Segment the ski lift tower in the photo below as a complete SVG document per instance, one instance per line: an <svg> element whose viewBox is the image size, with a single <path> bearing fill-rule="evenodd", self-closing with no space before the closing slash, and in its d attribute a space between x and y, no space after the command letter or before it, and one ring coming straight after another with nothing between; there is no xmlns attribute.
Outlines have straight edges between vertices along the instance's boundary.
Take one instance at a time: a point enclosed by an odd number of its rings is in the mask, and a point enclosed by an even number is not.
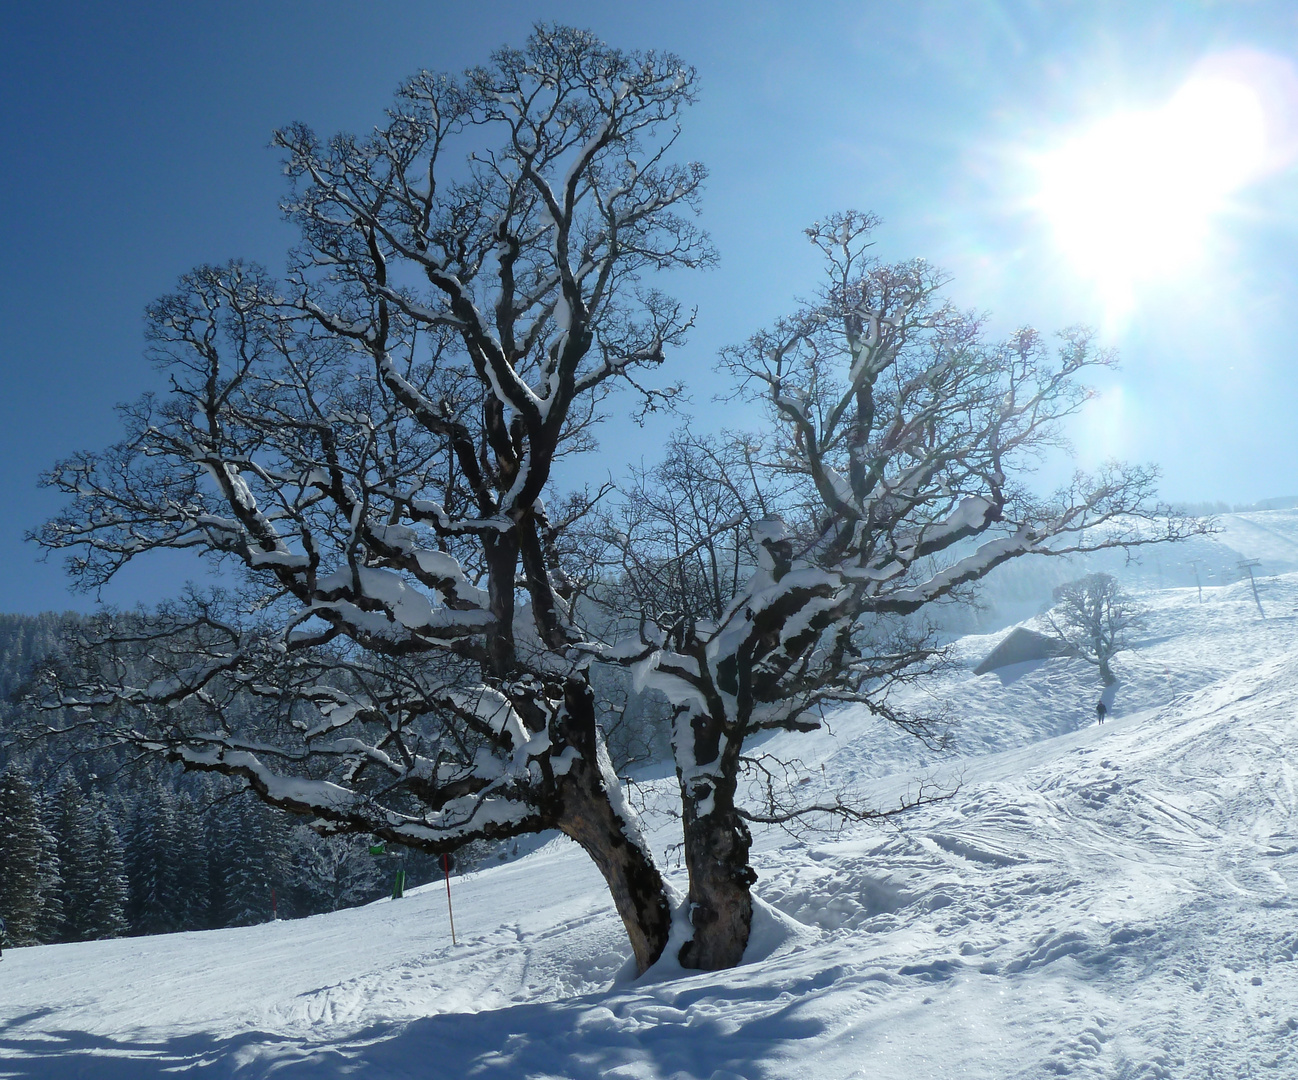
<svg viewBox="0 0 1298 1080"><path fill-rule="evenodd" d="M1259 567L1262 563L1257 559L1247 559L1241 561L1237 564L1241 570L1247 573L1250 581L1254 598L1261 617L1265 620L1266 617L1260 601L1253 572L1254 568Z"/></svg>

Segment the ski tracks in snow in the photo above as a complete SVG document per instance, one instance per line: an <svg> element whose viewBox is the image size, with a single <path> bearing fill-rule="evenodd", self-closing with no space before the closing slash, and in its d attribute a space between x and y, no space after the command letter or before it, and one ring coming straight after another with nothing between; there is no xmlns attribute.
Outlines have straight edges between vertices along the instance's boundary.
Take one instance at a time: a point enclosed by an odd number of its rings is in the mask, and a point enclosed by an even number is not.
<svg viewBox="0 0 1298 1080"><path fill-rule="evenodd" d="M809 844L772 829L756 835L759 904L749 963L726 973L683 973L666 961L642 980L624 981L625 941L599 876L570 844L555 842L517 862L455 879L458 946L449 945L441 883L360 910L240 930L10 951L0 972L0 1077L156 1080L175 1075L318 1080L345 1076L685 1080L908 1078L1183 1080L1298 1075L1298 774L1298 622L1258 619L1246 587L1152 595L1159 638L1118 658L1119 685L1111 722L1093 726L1094 670L1076 661L1050 661L1011 679L957 673L936 693L958 703L957 761L943 761L862 717L840 717L831 733L787 744L831 790L854 784L877 805L891 804L923 774L959 793L883 828L857 828ZM1268 607L1295 606L1298 577L1267 582ZM671 841L666 825L653 835L661 848ZM647 800L670 798L647 781Z"/></svg>
<svg viewBox="0 0 1298 1080"><path fill-rule="evenodd" d="M816 846L806 861L771 859L758 886L766 898L792 916L856 938L854 953L868 964L906 955L896 975L929 985L912 993L960 1032L960 1050L929 1061L919 1048L932 1044L920 1023L904 1041L887 1032L893 1015L845 1027L870 1058L916 1075L1043 1076L1200 1077L1298 1074L1298 965L1295 961L1293 884L1298 880L1294 759L1298 752L1298 653L1287 652L1155 710L970 764L963 792L950 803L918 812L901 831L870 843L856 839Z"/></svg>

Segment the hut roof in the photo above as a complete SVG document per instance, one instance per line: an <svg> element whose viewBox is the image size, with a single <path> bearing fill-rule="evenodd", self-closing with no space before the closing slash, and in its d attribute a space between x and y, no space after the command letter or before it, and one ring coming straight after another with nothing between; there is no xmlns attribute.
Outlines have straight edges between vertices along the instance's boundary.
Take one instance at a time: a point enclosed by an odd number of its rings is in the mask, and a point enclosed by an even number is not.
<svg viewBox="0 0 1298 1080"><path fill-rule="evenodd" d="M974 673L980 675L1011 664L1054 657L1075 655L1075 649L1063 641L1023 627L1017 627L1009 633L975 669Z"/></svg>

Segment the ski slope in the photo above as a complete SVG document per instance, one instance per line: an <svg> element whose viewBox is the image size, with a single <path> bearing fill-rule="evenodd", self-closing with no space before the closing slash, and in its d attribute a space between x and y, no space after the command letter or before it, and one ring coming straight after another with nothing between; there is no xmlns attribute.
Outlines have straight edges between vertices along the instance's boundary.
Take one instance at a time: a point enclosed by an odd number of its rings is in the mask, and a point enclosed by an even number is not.
<svg viewBox="0 0 1298 1080"><path fill-rule="evenodd" d="M451 944L441 883L357 910L241 929L9 950L0 966L0 1077L95 1078L588 1078L726 1080L768 1078L1193 1078L1298 1076L1298 574L1260 580L1267 621L1260 618L1247 584L1148 592L1153 613L1146 641L1118 657L1110 721L1094 726L1099 686L1094 669L1076 660L1050 660L976 677L969 671L1001 635L962 639L957 650L966 663L913 703L954 703L953 751L937 755L855 713L837 717L830 733L770 739L765 751L802 758L810 784L852 789L885 806L924 780L955 795L888 825L797 837L773 828L756 836L759 908L746 964L722 973L684 973L666 960L639 981L626 978L627 946L601 879L573 845L558 839L516 861L453 879L458 946ZM672 840L671 822L648 816L660 857ZM668 796L647 780L638 793L651 811ZM663 860L676 885L685 885L673 854Z"/></svg>

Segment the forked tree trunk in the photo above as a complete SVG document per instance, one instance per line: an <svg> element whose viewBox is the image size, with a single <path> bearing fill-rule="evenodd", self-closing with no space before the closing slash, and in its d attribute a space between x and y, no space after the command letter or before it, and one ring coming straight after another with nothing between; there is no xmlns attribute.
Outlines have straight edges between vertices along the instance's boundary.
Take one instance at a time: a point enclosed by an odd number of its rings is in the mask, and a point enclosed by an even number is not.
<svg viewBox="0 0 1298 1080"><path fill-rule="evenodd" d="M682 947L679 960L683 967L707 970L730 968L741 962L748 941L752 922L751 887L757 878L749 863L751 832L735 810L735 777L722 778L718 786L707 784L683 785L684 854L689 874L689 901L693 938Z"/></svg>
<svg viewBox="0 0 1298 1080"><path fill-rule="evenodd" d="M641 839L637 825L619 790L609 790L618 782L596 733L592 695L588 685L575 679L565 685L565 716L563 735L582 752L559 782L562 806L557 827L585 850L604 876L628 936L640 975L660 957L667 943L671 922L671 911L663 879Z"/></svg>

